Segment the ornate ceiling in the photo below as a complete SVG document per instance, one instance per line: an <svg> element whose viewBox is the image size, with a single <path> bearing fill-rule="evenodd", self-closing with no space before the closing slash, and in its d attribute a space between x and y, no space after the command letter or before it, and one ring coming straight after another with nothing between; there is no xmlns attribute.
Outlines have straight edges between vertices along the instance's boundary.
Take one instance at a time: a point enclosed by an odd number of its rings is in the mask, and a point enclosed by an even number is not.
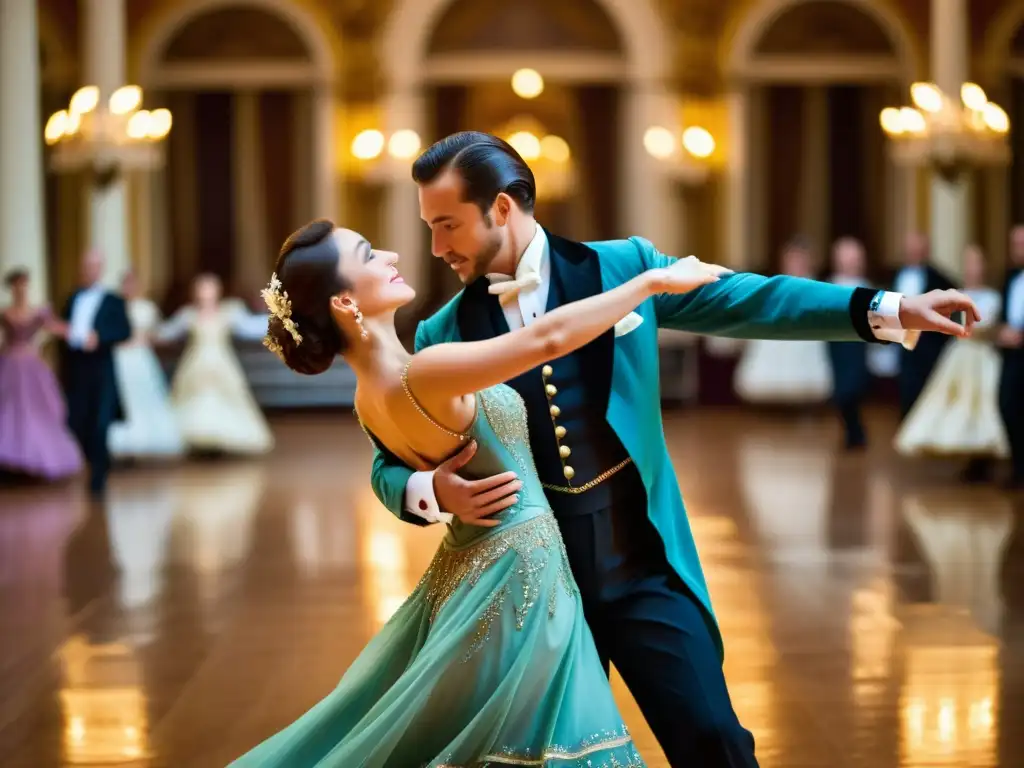
<svg viewBox="0 0 1024 768"><path fill-rule="evenodd" d="M495 0L455 0L432 36L431 47L438 51L523 48L621 50L618 32L594 0L523 0L517 3L500 3ZM721 64L731 30L758 0L650 0L664 21L672 53L674 87L683 92L706 95L722 88ZM378 42L380 30L398 0L290 0L310 13L338 39L340 91L350 100L371 99L381 91ZM761 50L776 53L883 52L889 42L884 32L842 0L807 0L761 41ZM301 52L293 35L277 33L272 19L246 8L244 0L229 3L174 42L171 56L193 58L199 52L219 59L246 57L255 52L266 58L293 58ZM78 59L79 0L40 0L41 26L46 51L60 51L71 63ZM140 37L150 34L164 12L194 0L125 0L129 38L136 46ZM889 6L906 25L920 50L926 50L930 0L877 0ZM973 51L977 52L992 24L1015 0L969 0Z"/></svg>

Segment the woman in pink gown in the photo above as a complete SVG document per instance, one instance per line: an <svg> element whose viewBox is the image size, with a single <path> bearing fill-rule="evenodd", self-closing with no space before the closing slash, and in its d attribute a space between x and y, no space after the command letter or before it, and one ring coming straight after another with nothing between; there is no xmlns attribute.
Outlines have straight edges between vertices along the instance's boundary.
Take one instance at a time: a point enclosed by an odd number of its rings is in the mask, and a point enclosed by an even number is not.
<svg viewBox="0 0 1024 768"><path fill-rule="evenodd" d="M83 461L80 451L66 424L66 408L56 377L39 355L34 339L41 330L59 330L60 323L47 308L32 308L28 301L29 275L24 270L14 270L6 276L5 283L11 293L13 303L0 313L0 472L38 477L45 480L55 480L76 474L82 468Z"/></svg>

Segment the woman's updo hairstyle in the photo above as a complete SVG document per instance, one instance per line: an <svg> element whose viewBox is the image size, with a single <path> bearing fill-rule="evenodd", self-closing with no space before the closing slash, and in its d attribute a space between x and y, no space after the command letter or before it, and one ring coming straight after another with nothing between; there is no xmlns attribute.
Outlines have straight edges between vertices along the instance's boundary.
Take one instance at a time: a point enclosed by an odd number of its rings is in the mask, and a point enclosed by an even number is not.
<svg viewBox="0 0 1024 768"><path fill-rule="evenodd" d="M339 252L334 239L335 223L325 219L317 219L303 226L287 238L277 259L275 273L280 283L280 293L286 294L291 306L291 321L302 341L298 343L281 318L271 314L268 326L268 336L280 349L280 355L289 368L302 374L313 375L324 372L345 349L346 341L332 317L330 299L349 287L338 273Z"/></svg>

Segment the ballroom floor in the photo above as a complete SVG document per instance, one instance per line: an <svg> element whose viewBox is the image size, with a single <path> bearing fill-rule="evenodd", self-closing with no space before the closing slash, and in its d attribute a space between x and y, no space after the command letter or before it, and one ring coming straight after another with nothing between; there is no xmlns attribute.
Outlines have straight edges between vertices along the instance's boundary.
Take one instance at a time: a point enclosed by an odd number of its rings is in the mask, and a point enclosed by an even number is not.
<svg viewBox="0 0 1024 768"><path fill-rule="evenodd" d="M368 487L370 444L347 415L319 414L276 418L278 448L268 460L125 469L115 475L105 509L88 511L77 486L0 489L0 766L34 768L73 764L216 768L282 727L327 693L363 645L401 603L431 558L440 530L404 526L380 507ZM847 767L1021 766L1024 758L1024 499L956 484L956 465L900 463L886 448L892 425L884 413L871 419L877 447L863 456L836 455L837 433L830 419L722 411L668 413L666 430L726 640L726 669L737 711L756 737L762 768ZM619 680L614 681L623 710L650 767L668 766Z"/></svg>

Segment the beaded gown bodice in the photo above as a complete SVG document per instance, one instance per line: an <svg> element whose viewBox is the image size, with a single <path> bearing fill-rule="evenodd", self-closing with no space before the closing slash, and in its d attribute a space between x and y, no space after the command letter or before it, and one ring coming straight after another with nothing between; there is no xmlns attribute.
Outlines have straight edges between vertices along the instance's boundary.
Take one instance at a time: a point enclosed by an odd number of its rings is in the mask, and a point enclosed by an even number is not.
<svg viewBox="0 0 1024 768"><path fill-rule="evenodd" d="M520 395L508 385L500 384L476 393L477 413L469 428L463 433L454 433L436 422L422 407L406 386L406 393L426 421L441 431L456 435L466 444L472 440L477 443L477 452L459 473L468 478L484 478L509 471L515 472L522 483L517 503L491 518L501 520L501 525L489 528L464 524L456 518L449 525L446 542L454 546L463 546L485 535L492 535L505 528L549 511L549 505L535 466L530 445L525 402ZM384 445L363 425L372 442Z"/></svg>

